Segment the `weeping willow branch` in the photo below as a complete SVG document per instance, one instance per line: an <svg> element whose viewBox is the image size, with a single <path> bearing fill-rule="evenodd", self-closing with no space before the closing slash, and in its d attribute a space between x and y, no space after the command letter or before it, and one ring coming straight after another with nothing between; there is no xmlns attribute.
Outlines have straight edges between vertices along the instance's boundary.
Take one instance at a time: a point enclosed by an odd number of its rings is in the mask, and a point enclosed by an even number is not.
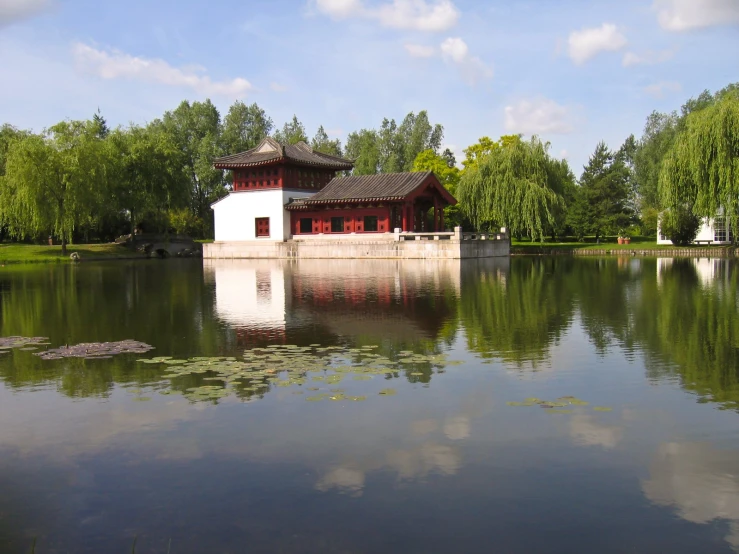
<svg viewBox="0 0 739 554"><path fill-rule="evenodd" d="M514 233L526 231L543 241L545 225L551 225L554 220L553 210L562 204L562 198L548 186L553 175L552 160L548 155L547 146L534 136L529 142L520 141L495 149L475 166L466 170L459 184L458 197L462 210L478 229L493 225L508 227Z"/></svg>
<svg viewBox="0 0 739 554"><path fill-rule="evenodd" d="M713 218L722 211L732 229L737 229L739 222L739 93L733 91L727 93L713 105L689 115L684 129L677 137L674 145L663 161L660 174L659 189L663 205L667 208L677 208L691 204L694 213L699 216Z"/></svg>

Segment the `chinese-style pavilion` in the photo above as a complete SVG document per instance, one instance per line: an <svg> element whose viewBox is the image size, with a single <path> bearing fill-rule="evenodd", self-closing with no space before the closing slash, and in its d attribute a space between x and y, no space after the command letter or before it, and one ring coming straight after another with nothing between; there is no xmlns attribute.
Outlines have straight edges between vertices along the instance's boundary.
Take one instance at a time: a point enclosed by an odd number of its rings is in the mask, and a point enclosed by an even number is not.
<svg viewBox="0 0 739 554"><path fill-rule="evenodd" d="M337 172L351 170L354 162L315 151L303 141L293 145L283 145L271 138L265 138L256 148L215 160L214 167L233 171L233 190L228 196L214 204L216 241L287 240L295 235L389 233L398 227L404 232L440 231L444 229L443 207L457 203L432 172L423 172L337 177Z"/></svg>

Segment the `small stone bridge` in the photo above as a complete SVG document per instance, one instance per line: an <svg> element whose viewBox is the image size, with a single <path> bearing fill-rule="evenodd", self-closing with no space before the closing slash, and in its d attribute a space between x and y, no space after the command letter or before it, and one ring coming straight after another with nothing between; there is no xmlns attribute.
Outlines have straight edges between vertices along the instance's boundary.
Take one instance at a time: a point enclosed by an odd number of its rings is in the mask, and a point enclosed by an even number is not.
<svg viewBox="0 0 739 554"><path fill-rule="evenodd" d="M169 257L199 257L203 254L201 244L195 242L191 237L184 235L170 235L147 233L133 235L133 240L136 250L147 253L152 257L168 258ZM130 247L132 238L130 234L117 238L116 243L121 244L125 244Z"/></svg>

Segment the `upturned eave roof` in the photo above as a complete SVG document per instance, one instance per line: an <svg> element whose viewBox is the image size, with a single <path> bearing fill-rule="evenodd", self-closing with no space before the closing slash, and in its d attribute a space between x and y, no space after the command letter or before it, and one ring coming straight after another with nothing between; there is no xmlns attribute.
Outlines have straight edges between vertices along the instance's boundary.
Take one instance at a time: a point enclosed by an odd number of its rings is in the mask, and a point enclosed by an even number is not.
<svg viewBox="0 0 739 554"><path fill-rule="evenodd" d="M352 161L313 150L309 145L302 141L292 145L282 144L270 137L266 137L257 147L243 152L214 159L214 167L218 169L231 169L257 166L270 164L282 161L288 161L299 165L319 167L338 170L349 170L353 168Z"/></svg>

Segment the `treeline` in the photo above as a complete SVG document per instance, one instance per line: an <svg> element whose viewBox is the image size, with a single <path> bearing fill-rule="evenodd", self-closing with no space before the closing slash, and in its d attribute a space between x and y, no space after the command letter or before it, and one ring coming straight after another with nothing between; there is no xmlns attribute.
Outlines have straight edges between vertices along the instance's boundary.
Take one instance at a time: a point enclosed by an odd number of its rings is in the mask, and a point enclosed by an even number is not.
<svg viewBox="0 0 739 554"><path fill-rule="evenodd" d="M503 137L496 143L486 137L465 151L467 156L457 190L462 211L476 228L484 228L507 225L516 236L527 235L533 238L572 236L579 238L634 234L656 236L658 219L662 217L662 232L677 244L686 244L694 239L702 218L723 215L730 228L739 229L739 85L733 84L713 94L707 91L687 101L678 112L666 113L653 112L648 118L641 139L631 134L615 152L602 142L597 145L577 182L564 160L553 159L548 153L548 145L535 137L525 142L515 137Z"/></svg>
<svg viewBox="0 0 739 554"><path fill-rule="evenodd" d="M138 228L145 231L182 233L201 238L213 237L211 204L231 190L231 174L212 168L214 158L254 148L266 135L288 144L305 141L318 151L353 159L355 175L409 171L433 171L460 203L445 214L448 224L483 230L506 227L517 237L601 237L626 234L655 235L658 215L663 214L662 230L677 242L693 240L701 217L713 217L722 210L735 230L739 219L739 85L733 84L714 94L707 91L685 103L679 112L650 114L641 138L630 135L616 151L599 142L578 179L565 160L551 156L548 143L535 136L526 140L515 134L494 140L486 136L464 150L465 159L459 164L450 150L442 150L444 126L430 121L427 112L410 113L399 123L385 118L377 129L363 129L348 134L346 145L330 137L321 125L311 139L297 116L280 127L256 104L233 103L224 118L210 101L185 102L145 126L132 125L110 129L100 113L85 121L64 121L36 134L6 125L0 127L0 239L44 241L50 235L62 242L107 241Z"/></svg>
<svg viewBox="0 0 739 554"><path fill-rule="evenodd" d="M65 246L69 242L110 241L137 228L148 232L184 233L199 238L213 237L213 223L210 205L231 190L231 174L211 167L215 158L255 147L267 135L283 143L307 142L317 151L357 159L357 173L410 171L418 154L425 150L438 151L443 137L443 126L430 124L426 112L408 114L399 125L385 118L379 131L362 131L350 134L345 151L339 139L331 139L321 125L311 139L297 116L279 128L258 104L233 103L224 118L209 100L202 102L183 102L175 109L146 125L132 125L110 129L102 114L96 113L90 120L61 122L37 134L7 125L0 126L0 239L44 241L50 236ZM455 162L451 153L447 152L447 163L452 166Z"/></svg>

